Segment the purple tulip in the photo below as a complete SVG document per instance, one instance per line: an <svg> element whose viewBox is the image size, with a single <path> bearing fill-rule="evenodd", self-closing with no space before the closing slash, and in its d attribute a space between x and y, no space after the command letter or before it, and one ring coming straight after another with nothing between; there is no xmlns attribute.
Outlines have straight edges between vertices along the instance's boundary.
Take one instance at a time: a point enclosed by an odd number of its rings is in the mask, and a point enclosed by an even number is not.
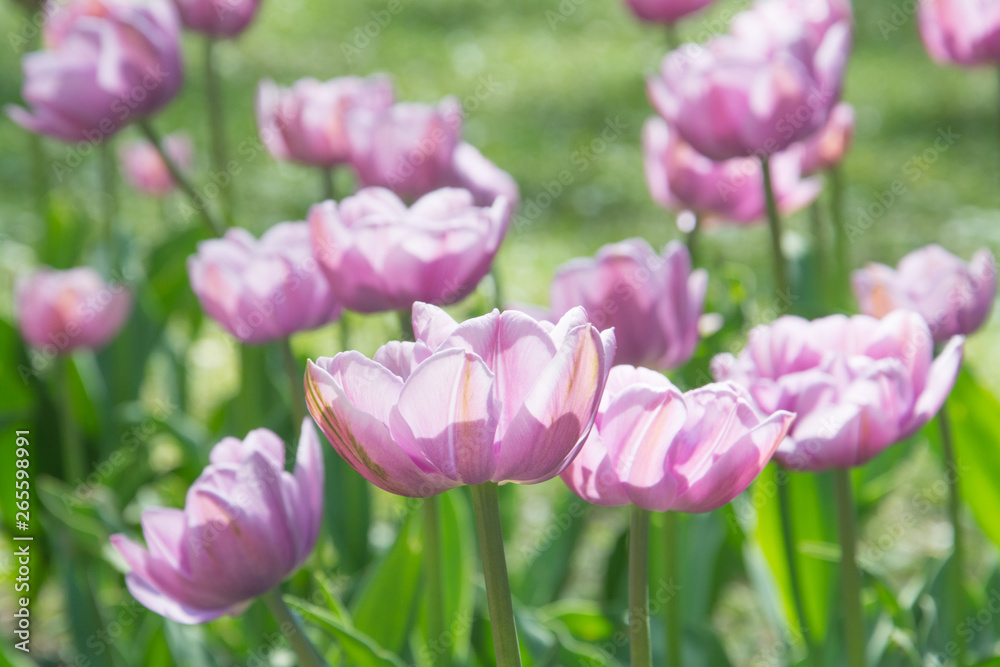
<svg viewBox="0 0 1000 667"><path fill-rule="evenodd" d="M982 326L991 310L997 289L997 266L993 254L986 248L977 251L969 264L937 245L930 245L911 252L899 261L897 270L882 264L874 263L854 272L852 282L855 294L864 313L880 318L897 309L912 310L921 314L930 326L935 342L944 343L953 336L971 334Z"/></svg>
<svg viewBox="0 0 1000 667"><path fill-rule="evenodd" d="M616 333L615 363L641 365L662 370L678 367L690 359L699 341L698 322L703 310L708 274L702 269L692 271L690 256L685 246L677 241L668 244L659 256L644 239L634 238L603 246L594 257L573 259L559 267L551 287L550 299L554 317L559 317L580 305L585 309L590 322L600 330L613 327Z"/></svg>
<svg viewBox="0 0 1000 667"><path fill-rule="evenodd" d="M286 222L274 226L257 241L245 229L231 228L222 239L212 239L199 244L197 253L188 259L188 271L192 288L205 311L233 336L245 343L262 343L286 337L296 332L313 329L340 318L341 307L326 278L313 257L308 225L303 222Z"/></svg>
<svg viewBox="0 0 1000 667"><path fill-rule="evenodd" d="M827 170L839 164L845 156L852 142L855 128L855 110L849 103L840 103L832 111L825 125L813 135L802 142L802 153L801 160L803 173L812 174Z"/></svg>
<svg viewBox="0 0 1000 667"><path fill-rule="evenodd" d="M864 465L887 447L912 435L939 411L956 380L963 354L964 338L953 337L936 360L931 330L921 316L912 311L895 311L881 320L863 315L851 317L836 315L812 321L788 315L752 331L746 348L736 357L725 353L713 359L712 369L716 379L731 380L748 388L758 405L766 412L785 410L797 413L796 423L776 454L782 464L792 469L816 471Z"/></svg>
<svg viewBox="0 0 1000 667"><path fill-rule="evenodd" d="M470 294L487 273L506 231L510 216L510 205L502 196L489 208L475 207L471 192L449 188L435 191L421 198L409 208L391 191L380 188L367 188L339 203L328 201L315 205L308 214L315 254L328 277L331 286L345 307L365 313L408 309L416 301L444 304L455 303Z"/></svg>
<svg viewBox="0 0 1000 667"><path fill-rule="evenodd" d="M713 39L704 47L685 47L669 53L663 60L660 75L649 79L647 89L651 102L684 140L705 156L717 161L740 157L772 155L805 138L822 126L839 97L850 41L850 26L843 21L830 28L817 48L810 44L810 32L806 22L789 17L781 35L764 34L753 37L720 36ZM690 54L691 48L700 50L694 55Z"/></svg>
<svg viewBox="0 0 1000 667"><path fill-rule="evenodd" d="M112 135L133 120L155 113L167 104L179 90L183 76L180 48L180 25L175 9L167 0L138 3L125 0L76 0L87 4L77 11L74 4L61 11L70 13L64 22L45 32L50 48L23 56L24 79L23 96L32 111L16 106L6 106L7 115L26 129L69 142L78 141L97 143Z"/></svg>
<svg viewBox="0 0 1000 667"><path fill-rule="evenodd" d="M757 0L751 9L739 13L732 20L730 32L741 39L758 40L762 39L788 43L797 42L804 27L806 43L814 50L820 48L829 30L838 25L852 26L854 19L850 0Z"/></svg>
<svg viewBox="0 0 1000 667"><path fill-rule="evenodd" d="M759 160L748 157L735 158L722 162L716 162L700 154L682 139L659 116L647 120L643 129L643 152L647 184L654 201L665 208L676 211L692 210L709 224L719 220L743 224L760 221L766 217L766 204L764 196L762 170ZM780 210L787 214L798 210L817 198L822 188L820 179L801 179L802 148L793 146L771 158L772 181Z"/></svg>
<svg viewBox="0 0 1000 667"><path fill-rule="evenodd" d="M710 5L715 0L626 0L626 2L636 16L644 21L668 24L673 24L688 15L698 11Z"/></svg>
<svg viewBox="0 0 1000 667"><path fill-rule="evenodd" d="M191 30L203 33L218 38L231 38L239 35L247 28L256 15L260 4L260 0L173 0L179 12L184 26Z"/></svg>
<svg viewBox="0 0 1000 667"><path fill-rule="evenodd" d="M520 200L519 188L515 180L508 174L482 155L478 149L463 141L456 148L453 154L449 177L445 179L446 186L465 189L471 192L476 206L490 206L502 195L510 204L512 209L517 208Z"/></svg>
<svg viewBox="0 0 1000 667"><path fill-rule="evenodd" d="M394 92L391 79L384 75L376 75L368 78L342 77L323 82L308 78L299 80L290 88L281 88L269 80L262 80L258 86L256 107L258 126L261 138L271 155L280 160L290 160L317 167L330 168L350 161L350 146L348 130L348 115L360 109L375 115L387 109L393 104Z"/></svg>
<svg viewBox="0 0 1000 667"><path fill-rule="evenodd" d="M38 348L52 348L57 353L66 353L76 348L99 349L114 338L125 323L131 311L132 297L126 288L119 284L105 282L96 271L88 267L80 267L64 271L43 268L19 282L16 289L17 319L22 336L30 344Z"/></svg>
<svg viewBox="0 0 1000 667"><path fill-rule="evenodd" d="M138 192L153 197L163 197L171 193L175 188L175 184L167 166L156 148L147 140L135 140L122 145L118 153L120 169L125 180ZM167 136L163 138L164 149L176 165L183 170L190 170L193 166L193 146L189 136L179 132Z"/></svg>
<svg viewBox="0 0 1000 667"><path fill-rule="evenodd" d="M922 0L920 4L919 17L920 30L926 49L934 60L940 63L964 66L991 65L1000 65L1000 4L992 0Z"/></svg>
<svg viewBox="0 0 1000 667"><path fill-rule="evenodd" d="M305 380L308 408L335 449L354 469L375 485L394 494L415 497L430 496L456 486L496 482L538 483L558 475L579 450L593 423L613 356L614 332L601 333L587 322L583 309L574 309L553 326L516 311L494 312L458 324L440 308L418 302L412 311L416 343L391 342L377 350L373 362L354 350L309 363Z"/></svg>
<svg viewBox="0 0 1000 667"><path fill-rule="evenodd" d="M757 407L745 389L732 383L711 384L682 394L664 375L647 369L623 365L612 368L595 424L582 450L560 476L572 491L590 503L606 506L634 505L652 511L708 512L731 502L760 474L787 433L796 415L782 410L768 416Z"/></svg>
<svg viewBox="0 0 1000 667"><path fill-rule="evenodd" d="M266 429L252 430L244 440L225 438L211 450L210 464L188 490L184 509L153 508L143 511L141 522L147 549L121 534L112 535L111 542L130 568L125 581L132 595L149 610L183 624L205 623L226 614L238 615L256 598L274 588L302 565L314 547L319 530L323 504L323 459L319 439L309 418L303 421L294 474L285 471L285 445L277 435Z"/></svg>

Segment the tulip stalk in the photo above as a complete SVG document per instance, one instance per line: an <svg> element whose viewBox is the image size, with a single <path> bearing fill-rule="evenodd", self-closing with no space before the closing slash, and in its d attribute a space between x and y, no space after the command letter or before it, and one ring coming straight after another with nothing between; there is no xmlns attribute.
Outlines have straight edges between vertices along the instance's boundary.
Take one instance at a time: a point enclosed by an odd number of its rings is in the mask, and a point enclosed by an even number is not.
<svg viewBox="0 0 1000 667"><path fill-rule="evenodd" d="M110 250L110 242L112 237L114 220L117 214L117 197L115 159L110 138L106 138L100 144L100 190L104 198L102 214L103 220L103 240L106 246L105 251Z"/></svg>
<svg viewBox="0 0 1000 667"><path fill-rule="evenodd" d="M827 171L830 183L830 208L832 225L834 229L834 243L836 262L836 285L845 285L848 281L849 268L848 255L848 241L843 216L844 192L844 182L842 170L839 165L835 165Z"/></svg>
<svg viewBox="0 0 1000 667"><path fill-rule="evenodd" d="M665 569L667 580L667 585L671 588L671 592L666 602L665 608L667 663L667 667L681 667L682 651L682 633L681 629L679 597L672 589L675 583L680 581L680 564L678 546L678 515L674 512L666 512L664 525L665 545Z"/></svg>
<svg viewBox="0 0 1000 667"><path fill-rule="evenodd" d="M283 361L286 374L289 380L290 388L290 397L294 428L298 429L302 423L305 416L305 403L303 373L297 367L289 336L280 340L279 344L282 350Z"/></svg>
<svg viewBox="0 0 1000 667"><path fill-rule="evenodd" d="M436 646L445 635L443 580L441 552L440 522L437 498L432 496L423 500L423 519L425 580L427 600L427 639L430 647ZM439 655L435 654L435 664L444 667L450 665L451 652L446 649Z"/></svg>
<svg viewBox="0 0 1000 667"><path fill-rule="evenodd" d="M856 513L853 496L852 482L849 469L835 468L834 475L839 534L841 545L841 586L844 624L848 667L866 667L864 618L861 597L861 580L856 561L856 542L857 538Z"/></svg>
<svg viewBox="0 0 1000 667"><path fill-rule="evenodd" d="M212 162L214 169L217 173L226 173L228 169L228 152L225 134L225 115L224 111L222 87L218 74L216 63L216 52L217 40L211 36L207 36L205 40L205 52L204 57L207 109L209 117ZM223 214L227 221L232 225L233 206L232 179L224 186L220 186L224 210Z"/></svg>
<svg viewBox="0 0 1000 667"><path fill-rule="evenodd" d="M336 195L333 168L321 168L321 179L323 195L324 200L336 200Z"/></svg>
<svg viewBox="0 0 1000 667"><path fill-rule="evenodd" d="M66 358L57 359L57 371L54 378L59 402L59 418L61 435L62 457L66 482L71 485L75 485L81 482L85 476L86 468L85 445L75 419L70 382L70 360Z"/></svg>
<svg viewBox="0 0 1000 667"><path fill-rule="evenodd" d="M769 157L761 156L761 163L764 189L773 256L773 266L776 288L781 295L787 295L788 287L785 260L781 244L781 221L774 192Z"/></svg>
<svg viewBox="0 0 1000 667"><path fill-rule="evenodd" d="M268 592L261 596L280 628L290 627L292 629L286 633L282 630L299 659L300 667L327 667L327 664L306 634L302 625L283 600L279 587Z"/></svg>
<svg viewBox="0 0 1000 667"><path fill-rule="evenodd" d="M943 457L945 462L947 483L949 488L948 514L953 528L953 550L950 568L951 578L949 588L952 595L953 619L964 619L963 573L964 569L964 552L960 520L961 499L959 486L957 462L946 402L937 413L941 436ZM953 640L958 648L957 665L965 665L965 656L966 644L963 633L959 631L960 623L953 623Z"/></svg>
<svg viewBox="0 0 1000 667"><path fill-rule="evenodd" d="M630 515L628 586L629 608L630 654L632 667L651 667L652 663L649 617L649 595L648 570L650 512L633 504ZM669 663L675 665L680 663Z"/></svg>
<svg viewBox="0 0 1000 667"><path fill-rule="evenodd" d="M165 149L161 138L148 120L139 121L138 126L149 141L156 149L168 170L175 184L190 200L195 209L199 211L204 222L213 236L221 236L224 231L224 227L208 209L206 203L202 201L197 192Z"/></svg>
<svg viewBox="0 0 1000 667"><path fill-rule="evenodd" d="M521 662L504 551L498 501L497 484L492 482L471 486L475 517L483 567L497 667L520 667Z"/></svg>
<svg viewBox="0 0 1000 667"><path fill-rule="evenodd" d="M791 503L788 489L789 479L788 472L779 467L779 477L784 475L784 481L778 479L778 500L783 542L788 571L790 585L798 626L804 641L807 663L815 667L817 663L817 654L813 645L808 626L798 569L794 533L791 516Z"/></svg>

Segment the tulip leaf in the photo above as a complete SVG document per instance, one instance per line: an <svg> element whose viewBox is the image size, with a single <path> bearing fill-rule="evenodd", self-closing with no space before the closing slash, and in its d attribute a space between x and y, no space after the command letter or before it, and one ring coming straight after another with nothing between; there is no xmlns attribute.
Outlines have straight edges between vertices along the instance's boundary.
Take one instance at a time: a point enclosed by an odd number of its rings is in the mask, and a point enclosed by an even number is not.
<svg viewBox="0 0 1000 667"><path fill-rule="evenodd" d="M586 523L585 516L589 505L573 494L565 490L554 506L552 518L546 527L530 537L528 543L524 544L519 553L511 553L512 570L519 570L521 576L512 582L512 593L523 603L536 606L557 598L570 573L573 553Z"/></svg>
<svg viewBox="0 0 1000 667"><path fill-rule="evenodd" d="M328 610L300 599L285 595L286 602L310 623L324 630L337 640L351 664L360 667L403 667L403 662L396 656L382 647L373 639L352 625L345 619L338 618Z"/></svg>
<svg viewBox="0 0 1000 667"><path fill-rule="evenodd" d="M370 484L338 455L332 447L323 447L326 475L324 515L325 527L329 532L338 553L338 571L349 576L359 571L369 563L370 553L368 538L370 523Z"/></svg>

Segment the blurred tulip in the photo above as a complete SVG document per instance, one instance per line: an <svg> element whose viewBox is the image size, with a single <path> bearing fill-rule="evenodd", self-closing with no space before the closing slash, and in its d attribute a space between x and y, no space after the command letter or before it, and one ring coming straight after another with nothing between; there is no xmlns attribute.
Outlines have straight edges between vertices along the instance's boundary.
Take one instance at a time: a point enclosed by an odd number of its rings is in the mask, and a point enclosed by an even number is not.
<svg viewBox="0 0 1000 667"><path fill-rule="evenodd" d="M880 318L897 309L913 310L921 314L930 326L935 342L944 343L953 336L973 334L984 323L992 307L997 292L997 266L993 254L985 248L976 252L969 264L937 245L930 245L911 252L899 261L897 270L882 264L874 263L854 272L852 282L855 294L864 313Z"/></svg>
<svg viewBox="0 0 1000 667"><path fill-rule="evenodd" d="M933 59L940 63L964 66L991 65L1000 65L1000 4L993 0L920 0L919 25L925 47Z"/></svg>
<svg viewBox="0 0 1000 667"><path fill-rule="evenodd" d="M644 239L635 238L603 246L594 257L573 259L559 267L551 287L550 299L554 317L559 317L580 305L586 310L589 321L601 330L613 327L616 333L615 363L642 365L661 370L671 369L686 363L692 355L699 341L698 322L703 310L708 274L703 270L692 271L690 256L686 247L677 241L668 244L659 256Z"/></svg>
<svg viewBox="0 0 1000 667"><path fill-rule="evenodd" d="M123 145L119 151L120 168L124 178L134 189L143 194L153 197L162 197L174 191L175 184L166 164L155 147L147 140L135 140ZM176 165L183 170L190 170L193 166L193 146L189 137L184 133L174 133L163 138L164 149Z"/></svg>
<svg viewBox="0 0 1000 667"><path fill-rule="evenodd" d="M593 423L613 356L614 334L610 330L602 334L587 322L583 309L574 309L553 326L516 311L494 312L458 324L440 308L417 302L412 313L416 342L390 342L377 351L372 362L354 350L309 363L305 380L308 408L335 449L354 469L375 485L394 494L415 497L430 496L456 486L496 482L538 483L558 475L578 451Z"/></svg>
<svg viewBox="0 0 1000 667"><path fill-rule="evenodd" d="M192 288L206 313L241 342L257 344L284 338L296 332L313 329L340 318L341 307L313 256L309 228L305 222L286 222L273 226L257 241L245 229L231 228L224 237L199 243L197 253L188 259L188 271Z"/></svg>
<svg viewBox="0 0 1000 667"><path fill-rule="evenodd" d="M233 437L224 438L211 451L210 464L188 490L184 509L153 508L143 511L141 522L147 549L121 534L112 535L111 542L130 568L125 580L132 595L149 610L182 624L205 623L226 614L238 615L257 597L269 591L300 567L312 551L318 535L322 513L324 475L322 450L312 422L307 418L303 421L294 474L285 471L285 445L277 435L266 429L253 430L242 441Z"/></svg>
<svg viewBox="0 0 1000 667"><path fill-rule="evenodd" d="M348 115L359 109L375 114L386 110L393 104L394 92L391 79L383 74L366 78L354 77L341 77L322 82L309 78L299 80L290 88L281 88L269 80L262 80L258 87L256 104L257 122L262 141L272 156L280 160L289 160L327 169L348 162L350 158L350 147L348 129Z"/></svg>
<svg viewBox="0 0 1000 667"><path fill-rule="evenodd" d="M143 4L126 0L77 0L63 9L66 19L53 19L57 24L45 32L48 49L24 55L23 62L25 81L22 93L31 110L8 105L5 112L16 122L31 131L69 142L84 141L95 144L111 136L131 121L154 113L166 105L179 90L183 76L180 48L180 26L176 11L167 0L152 0Z"/></svg>
<svg viewBox="0 0 1000 667"><path fill-rule="evenodd" d="M382 111L361 111L350 116L347 132L351 142L351 162L363 187L375 186L388 188L404 199L415 199L447 184L450 177L454 153L460 141L462 125L462 109L457 99L448 97L436 106L411 103L400 103Z"/></svg>
<svg viewBox="0 0 1000 667"><path fill-rule="evenodd" d="M748 388L758 405L766 412L785 410L797 413L796 422L775 456L790 469L815 471L864 465L887 447L912 435L938 412L953 387L963 356L964 338L953 337L936 360L931 330L921 316L912 311L895 311L881 320L863 315L851 317L836 315L812 321L788 315L751 331L748 344L737 358L725 353L713 359L712 370L717 380L731 380Z"/></svg>
<svg viewBox="0 0 1000 667"><path fill-rule="evenodd" d="M366 313L408 309L416 301L443 304L456 303L472 292L487 273L506 231L510 216L510 204L502 196L490 207L475 207L471 192L447 187L428 194L408 208L394 193L382 188L367 188L339 203L328 201L315 205L308 215L315 254L340 300L347 308Z"/></svg>
<svg viewBox="0 0 1000 667"><path fill-rule="evenodd" d="M807 46L813 50L819 49L830 29L839 24L852 26L854 19L850 0L757 0L750 9L738 13L731 22L730 33L742 39L753 40L764 40L776 43L795 44L804 31Z"/></svg>
<svg viewBox="0 0 1000 667"><path fill-rule="evenodd" d="M718 163L700 154L676 134L663 119L655 117L647 120L643 129L643 148L646 179L652 198L663 207L674 211L690 210L696 212L705 223L716 219L743 224L759 221L767 216L760 161L750 157L735 158ZM802 149L794 146L773 156L771 160L772 180L779 209L784 213L793 213L816 199L822 188L822 182L816 178L802 179L800 168Z"/></svg>
<svg viewBox="0 0 1000 667"><path fill-rule="evenodd" d="M261 0L173 0L179 12L184 26L191 30L204 33L217 38L231 38L239 35L247 28L256 15Z"/></svg>
<svg viewBox="0 0 1000 667"><path fill-rule="evenodd" d="M827 170L839 164L846 154L853 139L855 124L855 114L854 109L849 103L840 103L832 111L825 125L813 135L809 137L802 143L803 147L801 160L803 173L811 174Z"/></svg>
<svg viewBox="0 0 1000 667"><path fill-rule="evenodd" d="M17 320L23 338L31 345L40 348L52 347L60 355L77 348L98 349L110 342L124 325L132 309L132 298L128 290L120 284L106 283L97 272L87 266L63 271L42 268L18 283L16 288Z"/></svg>
<svg viewBox="0 0 1000 667"><path fill-rule="evenodd" d="M476 206L491 206L499 196L503 196L511 205L512 209L517 208L520 200L519 188L515 180L508 174L482 155L478 149L463 141L456 148L454 152L449 176L445 180L446 186L466 189L471 192Z"/></svg>
<svg viewBox="0 0 1000 667"><path fill-rule="evenodd" d="M745 389L732 383L711 384L682 394L665 376L651 370L622 365L612 369L594 426L580 453L561 474L562 479L573 492L590 503L606 506L633 505L652 511L709 512L728 503L745 490L762 471L789 430L795 415L781 410L769 416L761 412Z"/></svg>
<svg viewBox="0 0 1000 667"><path fill-rule="evenodd" d="M715 0L626 0L627 4L636 16L644 21L661 23L672 24L688 15L698 11L710 5Z"/></svg>
<svg viewBox="0 0 1000 667"><path fill-rule="evenodd" d="M790 35L762 35L754 37L717 36L693 56L688 48L676 49L664 58L659 75L648 80L647 89L652 104L695 150L716 161L742 157L759 157L772 155L805 138L822 126L839 97L850 41L850 27L845 21L829 28L818 47L811 46L808 27L802 20L788 20Z"/></svg>

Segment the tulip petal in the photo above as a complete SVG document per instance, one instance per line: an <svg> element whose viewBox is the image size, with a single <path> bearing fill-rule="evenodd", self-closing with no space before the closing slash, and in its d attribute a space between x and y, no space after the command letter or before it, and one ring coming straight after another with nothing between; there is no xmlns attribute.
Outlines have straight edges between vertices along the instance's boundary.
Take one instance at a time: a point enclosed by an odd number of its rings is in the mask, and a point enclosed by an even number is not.
<svg viewBox="0 0 1000 667"><path fill-rule="evenodd" d="M953 388L962 364L964 356L964 336L954 336L931 365L923 392L917 397L912 417L907 424L903 427L904 437L913 434L938 413Z"/></svg>
<svg viewBox="0 0 1000 667"><path fill-rule="evenodd" d="M626 492L625 485L619 480L600 433L595 427L591 432L579 453L561 474L561 478L572 491L589 503L604 506L618 506L630 504L631 500Z"/></svg>

